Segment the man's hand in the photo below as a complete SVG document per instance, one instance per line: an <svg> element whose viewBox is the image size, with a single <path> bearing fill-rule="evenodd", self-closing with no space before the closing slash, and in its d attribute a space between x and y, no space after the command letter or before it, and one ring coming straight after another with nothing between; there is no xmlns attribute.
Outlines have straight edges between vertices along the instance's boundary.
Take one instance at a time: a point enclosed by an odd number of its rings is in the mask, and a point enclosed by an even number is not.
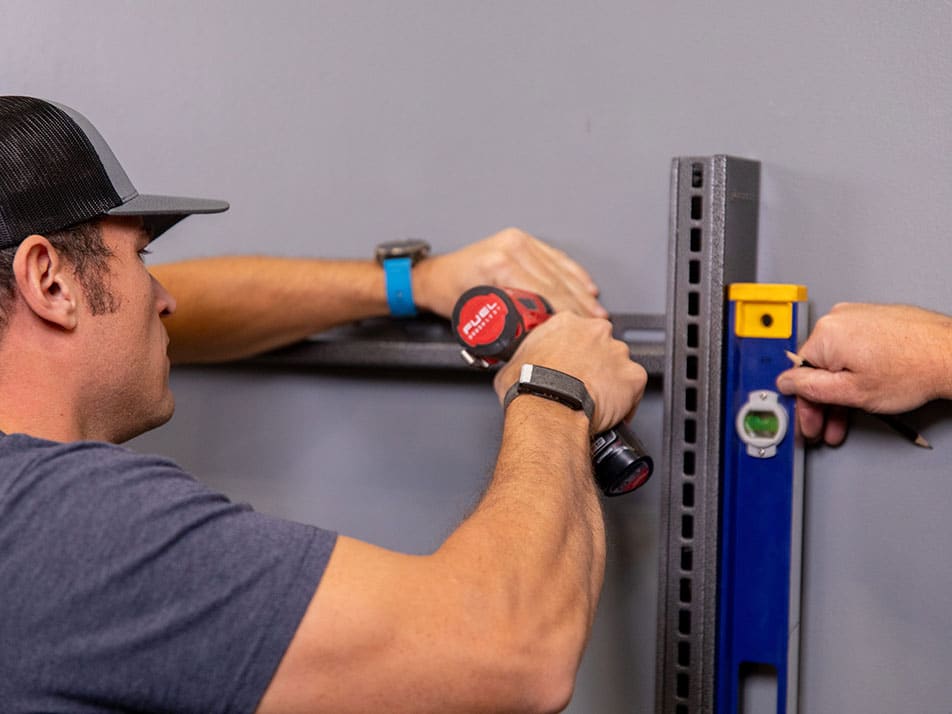
<svg viewBox="0 0 952 714"><path fill-rule="evenodd" d="M415 266L412 273L414 298L417 306L448 318L458 297L469 288L483 284L499 287L512 287L536 292L544 296L556 311L569 310L585 316L607 317L608 313L597 300L598 289L588 273L564 253L516 228L509 228L483 240L449 254L430 257Z"/></svg>
<svg viewBox="0 0 952 714"><path fill-rule="evenodd" d="M794 368L779 374L777 385L780 392L798 396L797 413L801 432L807 440L822 438L829 444L838 445L845 438L847 430L847 406L875 413L899 413L913 409L933 399L952 397L952 320L947 316L912 306L841 303L820 319L799 354L813 365L816 369Z"/></svg>
<svg viewBox="0 0 952 714"><path fill-rule="evenodd" d="M632 416L644 392L648 376L643 367L631 360L628 344L612 337L611 325L607 320L598 318L584 318L569 312L563 312L555 315L528 334L509 362L500 369L494 380L494 386L501 402L510 386L516 382L522 365L528 363L544 366L564 372L583 381L595 404L595 409L591 424L591 433L601 432Z"/></svg>

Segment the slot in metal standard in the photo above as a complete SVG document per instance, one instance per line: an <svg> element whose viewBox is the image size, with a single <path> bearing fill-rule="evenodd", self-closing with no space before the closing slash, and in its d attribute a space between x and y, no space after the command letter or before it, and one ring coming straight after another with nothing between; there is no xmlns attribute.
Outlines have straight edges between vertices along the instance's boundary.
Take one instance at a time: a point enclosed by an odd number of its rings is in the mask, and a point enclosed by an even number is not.
<svg viewBox="0 0 952 714"><path fill-rule="evenodd" d="M657 714L711 714L714 710L719 487L723 392L722 377L727 283L755 281L760 172L759 162L721 155L706 157L680 157L672 161L664 379L664 425L661 488L656 704Z"/></svg>

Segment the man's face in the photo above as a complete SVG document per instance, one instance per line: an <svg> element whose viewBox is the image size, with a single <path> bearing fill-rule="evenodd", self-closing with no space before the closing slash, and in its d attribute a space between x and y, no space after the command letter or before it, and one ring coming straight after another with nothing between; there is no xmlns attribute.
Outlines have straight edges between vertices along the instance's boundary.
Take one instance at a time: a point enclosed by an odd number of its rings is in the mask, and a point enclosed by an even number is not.
<svg viewBox="0 0 952 714"><path fill-rule="evenodd" d="M105 277L106 287L113 297L116 309L106 314L86 315L89 363L81 367L89 371L90 387L89 402L96 413L90 417L98 422L98 430L107 441L121 442L168 421L174 411L174 400L169 387L168 335L160 317L175 310L174 300L146 269L143 256L150 237L143 227L141 219L109 217L101 222L103 240L113 254L109 259L109 274Z"/></svg>

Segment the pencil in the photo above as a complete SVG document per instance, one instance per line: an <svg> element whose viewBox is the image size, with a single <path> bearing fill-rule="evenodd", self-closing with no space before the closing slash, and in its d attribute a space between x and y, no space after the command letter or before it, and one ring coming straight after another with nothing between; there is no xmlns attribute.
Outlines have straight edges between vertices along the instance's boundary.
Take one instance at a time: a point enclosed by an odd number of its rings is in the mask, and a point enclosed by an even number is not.
<svg viewBox="0 0 952 714"><path fill-rule="evenodd" d="M881 414L872 414L885 424L909 441L919 447L929 449L933 448L926 439L922 436L914 429L893 415ZM791 351L786 350L785 354L796 367L815 368L816 366L804 358Z"/></svg>

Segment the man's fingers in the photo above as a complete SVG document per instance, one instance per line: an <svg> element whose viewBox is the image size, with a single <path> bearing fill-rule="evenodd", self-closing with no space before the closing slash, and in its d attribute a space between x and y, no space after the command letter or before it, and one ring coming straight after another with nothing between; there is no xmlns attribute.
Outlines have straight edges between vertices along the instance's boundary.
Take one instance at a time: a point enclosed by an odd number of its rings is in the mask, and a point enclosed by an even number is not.
<svg viewBox="0 0 952 714"><path fill-rule="evenodd" d="M555 285L561 285L567 298L574 304L566 307L583 315L598 317L607 317L608 313L597 299L598 290L588 273L561 251L537 240L535 245L537 258L544 263ZM557 303L561 296L553 295Z"/></svg>
<svg viewBox="0 0 952 714"><path fill-rule="evenodd" d="M836 447L842 444L848 434L850 410L844 407L818 404L798 397L796 407L797 422L800 434L807 444L817 444L823 442L830 446Z"/></svg>
<svg viewBox="0 0 952 714"><path fill-rule="evenodd" d="M539 241L538 246L540 258L546 260L552 271L563 283L567 288L571 297L578 305L576 309L580 314L603 318L608 317L609 313L597 299L599 291L591 276L577 263L570 258L563 252Z"/></svg>
<svg viewBox="0 0 952 714"><path fill-rule="evenodd" d="M849 409L837 406L830 406L827 412L826 419L826 423L823 436L824 441L830 446L837 446L841 445L847 436L849 425Z"/></svg>
<svg viewBox="0 0 952 714"><path fill-rule="evenodd" d="M800 433L804 440L810 443L817 442L823 433L825 419L824 406L802 399L797 399L796 409L797 421L800 429Z"/></svg>
<svg viewBox="0 0 952 714"><path fill-rule="evenodd" d="M544 295L549 301L556 312L566 311L573 312L586 317L607 318L610 313L595 299L588 295L575 292L566 291L561 293L551 295Z"/></svg>
<svg viewBox="0 0 952 714"><path fill-rule="evenodd" d="M518 269L523 275L513 274L513 287L529 287L541 293L553 306L557 311L567 310L585 316L605 317L608 313L582 283L574 273L567 271L542 249L543 244L536 241L526 250L518 253L514 258Z"/></svg>
<svg viewBox="0 0 952 714"><path fill-rule="evenodd" d="M538 246L560 270L573 276L584 290L593 296L597 296L599 292L598 288L590 274L578 263L570 258L566 253L542 241L537 241Z"/></svg>
<svg viewBox="0 0 952 714"><path fill-rule="evenodd" d="M844 406L815 401L804 397L804 393L810 390L802 389L803 385L794 385L789 382L785 372L778 379L778 386L785 394L797 393L796 416L799 433L808 444L815 444L822 441L831 446L840 446L848 434L850 409ZM789 379L796 380L804 369L795 369ZM800 386L801 391L796 391L795 386Z"/></svg>

